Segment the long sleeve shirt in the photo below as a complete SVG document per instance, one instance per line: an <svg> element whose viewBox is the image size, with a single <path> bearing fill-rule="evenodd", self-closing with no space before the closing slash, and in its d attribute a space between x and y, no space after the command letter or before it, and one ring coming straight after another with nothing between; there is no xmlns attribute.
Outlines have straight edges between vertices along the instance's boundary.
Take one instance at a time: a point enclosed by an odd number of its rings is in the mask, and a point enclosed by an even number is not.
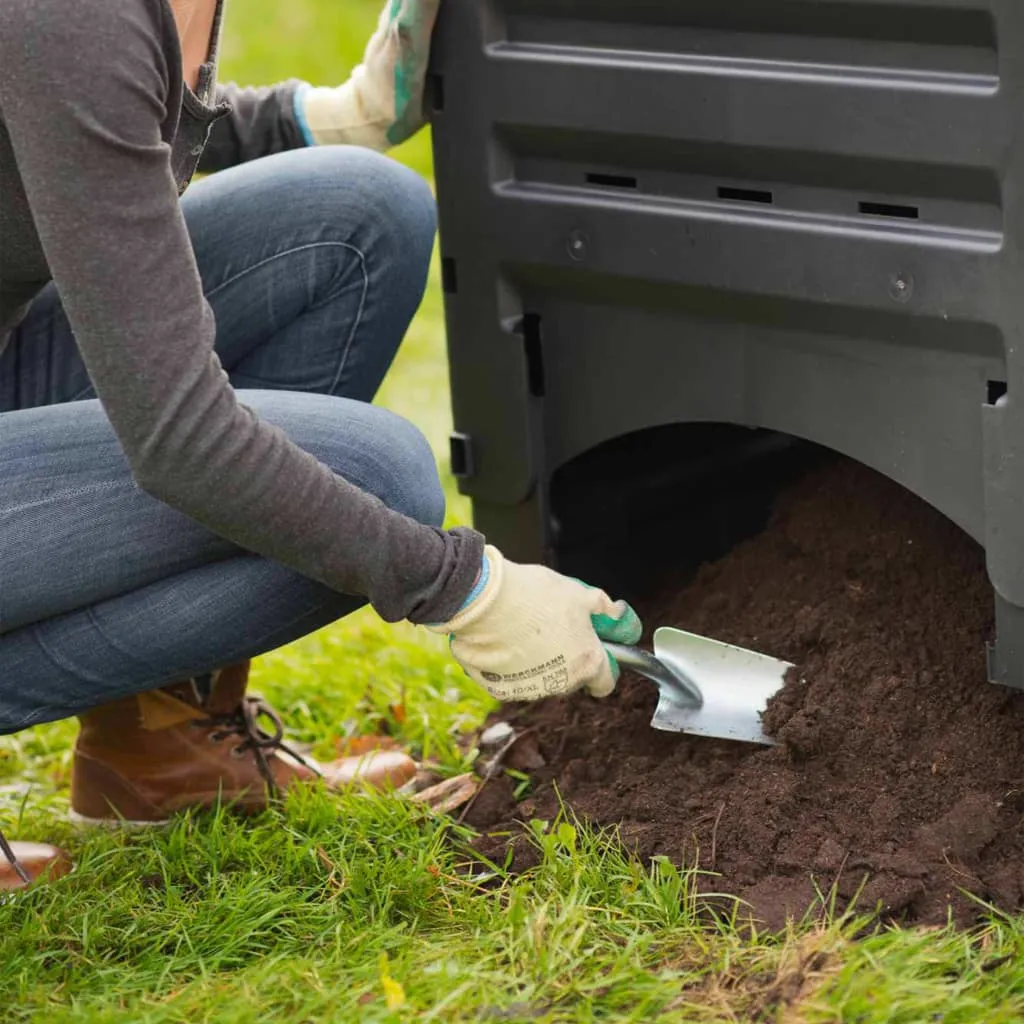
<svg viewBox="0 0 1024 1024"><path fill-rule="evenodd" d="M0 352L40 289L54 281L97 394L141 488L241 547L284 564L341 592L367 597L383 619L440 622L453 616L469 592L480 567L484 538L470 529L442 530L416 523L340 477L240 403L214 351L216 324L204 294L178 200L197 168L215 169L304 144L291 102L298 82L257 90L216 84L216 39L195 91L184 85L178 30L165 0L4 0L0 4Z"/></svg>

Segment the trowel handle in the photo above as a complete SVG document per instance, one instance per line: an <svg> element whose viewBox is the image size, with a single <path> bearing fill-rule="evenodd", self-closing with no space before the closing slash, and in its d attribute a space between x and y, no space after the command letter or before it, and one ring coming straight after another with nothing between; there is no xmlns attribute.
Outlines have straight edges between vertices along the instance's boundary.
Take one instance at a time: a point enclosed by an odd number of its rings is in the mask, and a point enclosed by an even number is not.
<svg viewBox="0 0 1024 1024"><path fill-rule="evenodd" d="M651 653L641 648L606 642L603 646L621 666L633 670L658 685L662 692L671 694L677 703L698 708L703 707L703 696L698 686L691 680L664 663Z"/></svg>

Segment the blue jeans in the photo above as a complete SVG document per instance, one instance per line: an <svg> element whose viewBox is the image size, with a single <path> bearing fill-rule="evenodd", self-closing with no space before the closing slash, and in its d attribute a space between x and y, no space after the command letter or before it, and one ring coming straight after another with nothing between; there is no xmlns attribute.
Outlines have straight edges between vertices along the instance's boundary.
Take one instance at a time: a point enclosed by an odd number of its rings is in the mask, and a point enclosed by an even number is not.
<svg viewBox="0 0 1024 1024"><path fill-rule="evenodd" d="M0 734L68 716L111 700L264 653L336 620L363 603L227 542L136 488L115 438L92 389L55 290L51 285L37 299L0 358ZM445 501L432 454L423 436L404 420L370 403L422 298L435 232L435 207L427 184L400 165L362 149L331 147L282 153L229 170L194 184L181 201L207 296L217 319L217 353L240 399L339 474L408 515L439 526Z"/></svg>

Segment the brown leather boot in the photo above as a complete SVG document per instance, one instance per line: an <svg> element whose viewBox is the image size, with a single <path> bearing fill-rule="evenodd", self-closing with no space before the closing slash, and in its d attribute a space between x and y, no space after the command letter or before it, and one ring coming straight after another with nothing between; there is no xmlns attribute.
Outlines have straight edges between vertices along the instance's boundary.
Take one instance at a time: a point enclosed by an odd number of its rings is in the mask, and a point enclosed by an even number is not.
<svg viewBox="0 0 1024 1024"><path fill-rule="evenodd" d="M250 663L246 661L207 676L113 702L82 715L72 764L71 817L86 823L158 824L184 809L207 809L221 802L243 812L259 811L290 786L323 778L329 785L362 784L383 788L401 785L415 774L416 764L403 753L385 760L352 758L324 768L304 759L283 742L283 725L273 709L258 697L246 695ZM265 720L272 731L261 728Z"/></svg>

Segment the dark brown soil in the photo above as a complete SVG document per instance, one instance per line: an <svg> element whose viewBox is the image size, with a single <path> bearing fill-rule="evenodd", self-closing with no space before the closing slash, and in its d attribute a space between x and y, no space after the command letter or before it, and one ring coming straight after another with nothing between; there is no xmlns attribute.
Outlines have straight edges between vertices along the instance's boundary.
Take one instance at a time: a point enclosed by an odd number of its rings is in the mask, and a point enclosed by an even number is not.
<svg viewBox="0 0 1024 1024"><path fill-rule="evenodd" d="M904 922L943 923L949 909L961 925L976 921L981 909L968 893L1009 911L1024 907L1024 697L986 683L984 648L991 632L992 596L980 548L940 514L881 476L844 459L817 470L782 494L768 529L699 573L695 582L647 609L647 626L675 625L787 659L799 667L765 716L770 730L782 742L773 749L655 732L648 726L656 701L653 685L627 677L616 695L602 703L583 696L505 711L530 735L545 764L532 768L533 791L518 807L508 785L476 803L468 820L487 833L478 842L482 852L497 858L525 819L555 817L559 792L577 815L599 826L618 825L623 841L645 859L659 854L718 873L706 887L748 900L755 918L774 928L803 913L834 886L840 907L851 904ZM534 862L528 842L512 838L516 870Z"/></svg>

